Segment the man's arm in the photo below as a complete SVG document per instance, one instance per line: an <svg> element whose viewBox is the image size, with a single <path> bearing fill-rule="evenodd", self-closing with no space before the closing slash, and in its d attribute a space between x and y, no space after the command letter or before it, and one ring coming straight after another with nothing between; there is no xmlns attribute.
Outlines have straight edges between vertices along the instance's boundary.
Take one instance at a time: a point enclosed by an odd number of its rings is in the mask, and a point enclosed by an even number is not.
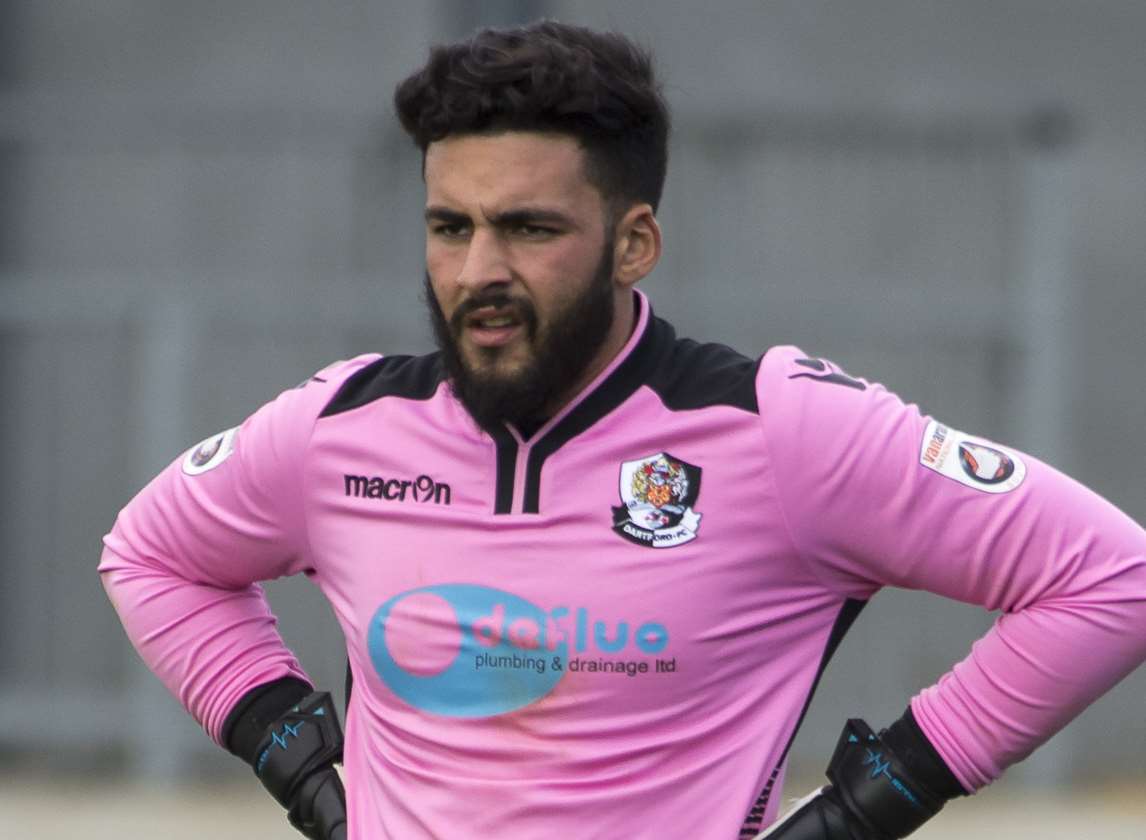
<svg viewBox="0 0 1146 840"><path fill-rule="evenodd" d="M362 358L330 367L313 382L287 392L255 413L238 428L207 439L170 465L126 506L107 537L99 568L102 580L128 635L145 662L216 742L254 764L255 750L312 690L305 673L276 630L276 621L257 582L310 569L301 476L314 421L341 382L373 357ZM320 755L327 766L341 747L341 733ZM269 787L274 794L293 797L298 785ZM297 772L311 776L315 767L300 762Z"/></svg>
<svg viewBox="0 0 1146 840"><path fill-rule="evenodd" d="M795 546L825 584L845 597L867 598L884 584L926 590L1003 612L993 628L975 644L969 656L910 703L920 728L966 791L973 791L998 777L1006 767L1023 758L1146 658L1146 531L1093 492L1033 458L935 423L879 386L856 380L821 360L808 359L792 348L777 348L764 357L759 382L767 451Z"/></svg>
<svg viewBox="0 0 1146 840"><path fill-rule="evenodd" d="M266 494L265 473L289 477L294 465L258 458L274 434L273 403L254 415L240 428L204 442L164 470L122 510L106 539L99 570L104 587L141 658L213 738L220 743L223 721L242 696L253 687L286 676L307 680L299 664L283 643L258 580L281 576L297 569L303 539L284 510L292 500ZM211 462L195 456L222 442Z"/></svg>
<svg viewBox="0 0 1146 840"><path fill-rule="evenodd" d="M237 429L209 438L174 461L122 510L105 541L99 572L106 590L140 656L218 744L222 744L222 728L228 715L250 689L287 676L310 682L275 629L275 619L257 582L305 571L310 567L301 476L315 420L342 381L374 357L363 357L331 366L312 382L287 391L257 411Z"/></svg>

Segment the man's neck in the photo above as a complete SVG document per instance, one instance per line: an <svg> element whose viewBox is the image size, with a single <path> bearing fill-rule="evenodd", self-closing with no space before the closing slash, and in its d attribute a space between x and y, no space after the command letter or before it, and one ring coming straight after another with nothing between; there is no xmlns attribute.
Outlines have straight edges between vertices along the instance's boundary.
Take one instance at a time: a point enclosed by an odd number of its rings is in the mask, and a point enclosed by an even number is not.
<svg viewBox="0 0 1146 840"><path fill-rule="evenodd" d="M557 414L584 392L623 350L635 331L640 313L640 304L636 291L628 291L622 304L619 300L615 308L613 322L600 349L575 383L545 409L543 416L514 424L523 437L527 439L551 418ZM531 429L530 434L525 433L527 428Z"/></svg>

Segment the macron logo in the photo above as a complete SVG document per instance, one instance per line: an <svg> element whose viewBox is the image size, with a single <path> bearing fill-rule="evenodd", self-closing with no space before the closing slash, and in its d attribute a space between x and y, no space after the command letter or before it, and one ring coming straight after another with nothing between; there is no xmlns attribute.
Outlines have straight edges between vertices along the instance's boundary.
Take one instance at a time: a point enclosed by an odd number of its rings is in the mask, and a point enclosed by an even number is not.
<svg viewBox="0 0 1146 840"><path fill-rule="evenodd" d="M423 474L412 480L407 480L377 476L351 475L347 473L344 477L344 491L346 496L351 497L392 501L406 501L450 505L451 501L451 490L448 484L435 481L432 477Z"/></svg>

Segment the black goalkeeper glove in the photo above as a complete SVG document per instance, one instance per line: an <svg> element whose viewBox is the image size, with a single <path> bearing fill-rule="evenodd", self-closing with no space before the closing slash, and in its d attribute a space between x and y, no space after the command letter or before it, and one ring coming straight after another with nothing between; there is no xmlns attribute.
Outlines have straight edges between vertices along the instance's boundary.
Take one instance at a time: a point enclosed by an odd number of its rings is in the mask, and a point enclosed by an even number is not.
<svg viewBox="0 0 1146 840"><path fill-rule="evenodd" d="M287 809L289 822L310 840L347 840L345 794L341 780L333 765L342 759L343 736L331 696L326 692L312 692L267 727L263 738L256 748L253 765L256 775L275 799Z"/></svg>
<svg viewBox="0 0 1146 840"><path fill-rule="evenodd" d="M863 720L851 719L844 728L826 773L831 783L803 799L781 820L756 838L774 840L897 840L908 836L940 810L947 799L962 792L946 767L935 767L928 759L927 766L914 768L887 743L887 730L877 736ZM929 786L920 775L931 776Z"/></svg>

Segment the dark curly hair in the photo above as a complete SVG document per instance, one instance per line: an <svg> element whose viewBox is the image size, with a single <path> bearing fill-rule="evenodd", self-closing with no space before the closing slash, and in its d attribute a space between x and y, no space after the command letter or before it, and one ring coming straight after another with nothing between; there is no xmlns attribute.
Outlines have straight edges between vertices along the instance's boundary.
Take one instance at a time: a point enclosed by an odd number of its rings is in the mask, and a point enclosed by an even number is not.
<svg viewBox="0 0 1146 840"><path fill-rule="evenodd" d="M669 112L653 73L651 54L623 36L550 21L541 21L520 28L480 30L466 40L433 47L427 64L396 87L394 102L402 126L424 153L431 143L452 135L497 133L511 130L553 132L575 137L587 154L587 176L614 210L632 202L647 202L656 211L661 197L666 170Z"/></svg>

